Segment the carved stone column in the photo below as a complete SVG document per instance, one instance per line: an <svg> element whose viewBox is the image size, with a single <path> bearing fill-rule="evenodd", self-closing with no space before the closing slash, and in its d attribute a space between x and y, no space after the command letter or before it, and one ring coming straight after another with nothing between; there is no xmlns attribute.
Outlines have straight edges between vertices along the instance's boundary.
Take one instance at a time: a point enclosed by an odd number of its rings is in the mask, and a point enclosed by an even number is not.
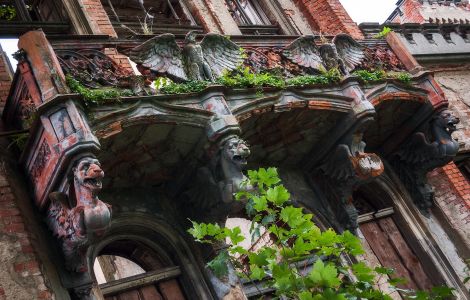
<svg viewBox="0 0 470 300"><path fill-rule="evenodd" d="M410 137L399 150L392 155L392 162L395 170L407 189L410 193L416 205L425 213L433 206L434 194L434 190L432 186L427 183L426 175L435 168L443 166L451 162L458 152L459 148L458 142L453 139L451 135L456 129L455 125L459 123L459 119L453 116L449 110L442 110L436 114L428 123Z"/></svg>
<svg viewBox="0 0 470 300"><path fill-rule="evenodd" d="M334 151L320 168L320 174L324 175L323 182L325 187L324 191L329 202L332 207L341 226L345 229L355 232L358 226L358 213L352 202L352 193L356 187L382 174L384 170L384 166L380 158L375 153L366 153L364 149L366 145L362 140L362 133L357 133L352 136L349 142L337 145Z"/></svg>

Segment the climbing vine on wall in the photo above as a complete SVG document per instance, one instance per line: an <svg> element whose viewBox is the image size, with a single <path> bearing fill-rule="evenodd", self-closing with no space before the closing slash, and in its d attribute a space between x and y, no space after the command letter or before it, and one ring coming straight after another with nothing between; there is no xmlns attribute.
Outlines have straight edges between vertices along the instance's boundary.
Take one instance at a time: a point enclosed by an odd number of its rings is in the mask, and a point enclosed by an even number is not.
<svg viewBox="0 0 470 300"><path fill-rule="evenodd" d="M359 239L349 231L339 234L331 229L323 231L313 223L312 214L306 214L303 209L293 205L288 190L283 186L275 168L263 169L248 172L247 186L253 187L252 191L236 193L237 200L246 202L246 211L252 222L250 233L256 235L262 225L268 233L272 242L265 245L254 251L248 251L239 244L245 240L239 227L231 229L221 227L217 224L192 222L192 227L188 232L200 243L219 244L229 240L228 248L220 252L208 265L217 277L222 277L228 274L230 266L234 266L240 277L255 284L260 292L262 288L274 289L278 299L319 300L341 300L374 299L391 300L389 293L396 290L409 299L445 299L452 295L450 288L437 287L428 292L407 290L398 287L404 280L393 276L393 270L383 267L370 268L363 262L347 265L342 258L355 256L364 253ZM389 278L390 290L379 290L376 284L381 277Z"/></svg>

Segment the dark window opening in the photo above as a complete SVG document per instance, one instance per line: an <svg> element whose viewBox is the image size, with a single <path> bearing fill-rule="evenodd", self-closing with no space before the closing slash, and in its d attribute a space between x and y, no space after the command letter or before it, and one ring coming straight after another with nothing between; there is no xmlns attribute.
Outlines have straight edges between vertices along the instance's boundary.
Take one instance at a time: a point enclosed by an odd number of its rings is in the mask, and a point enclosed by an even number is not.
<svg viewBox="0 0 470 300"><path fill-rule="evenodd" d="M67 16L61 1L47 0L31 0L27 1L17 0L2 0L0 3L0 21L4 22L5 21L42 22L58 22L67 21Z"/></svg>
<svg viewBox="0 0 470 300"><path fill-rule="evenodd" d="M155 34L167 32L176 33L184 33L190 30L198 30L202 29L196 22L189 10L182 1L174 0L101 0L102 3L116 31L119 36L124 36L144 34Z"/></svg>
<svg viewBox="0 0 470 300"><path fill-rule="evenodd" d="M264 11L260 4L257 0L226 0L226 4L230 13L239 27L243 34L267 35L271 34L278 34L279 30L278 26L272 24L268 17Z"/></svg>
<svg viewBox="0 0 470 300"><path fill-rule="evenodd" d="M4 34L19 35L32 29L41 28L47 33L61 33L68 32L70 28L67 14L61 1L53 0L0 0L0 24L4 24L0 28L0 34Z"/></svg>
<svg viewBox="0 0 470 300"><path fill-rule="evenodd" d="M457 165L459 169L467 180L468 181L470 181L470 159L466 159L458 163Z"/></svg>
<svg viewBox="0 0 470 300"><path fill-rule="evenodd" d="M139 242L128 240L119 240L111 243L104 248L96 259L94 265L94 271L95 277L106 300L116 300L137 299L142 300L165 299L183 300L186 299L180 280L182 275L180 267L175 265L171 257L162 251L155 251Z"/></svg>

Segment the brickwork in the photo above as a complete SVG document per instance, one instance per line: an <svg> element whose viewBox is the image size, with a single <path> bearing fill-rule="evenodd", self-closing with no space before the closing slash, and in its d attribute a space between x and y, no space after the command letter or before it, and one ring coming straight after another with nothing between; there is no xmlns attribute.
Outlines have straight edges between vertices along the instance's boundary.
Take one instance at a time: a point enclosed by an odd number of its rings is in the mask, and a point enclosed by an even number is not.
<svg viewBox="0 0 470 300"><path fill-rule="evenodd" d="M6 55L0 47L0 101L0 113L2 112L10 89L12 79L12 75L10 71L10 67L8 63Z"/></svg>
<svg viewBox="0 0 470 300"><path fill-rule="evenodd" d="M104 53L113 60L122 68L132 73L134 72L131 65L129 60L128 57L122 54L118 53L116 49L114 48L104 48Z"/></svg>
<svg viewBox="0 0 470 300"><path fill-rule="evenodd" d="M429 181L435 189L435 199L436 203L441 209L449 223L459 234L463 239L467 245L470 244L470 184L463 175L454 163L451 163L446 166L435 170L428 174Z"/></svg>
<svg viewBox="0 0 470 300"><path fill-rule="evenodd" d="M420 8L423 6L416 0L406 0L399 9L403 12L403 16L397 15L394 19L390 20L393 22L404 23L423 23L424 19L421 13Z"/></svg>
<svg viewBox="0 0 470 300"><path fill-rule="evenodd" d="M83 0L84 9L89 18L92 23L94 32L96 34L105 34L114 37L118 37L106 12L103 7L100 0Z"/></svg>
<svg viewBox="0 0 470 300"><path fill-rule="evenodd" d="M470 16L470 3L455 3L440 1L432 3L425 1L421 4L419 0L406 0L400 5L399 9L401 13L395 15L390 21L394 22L403 23L458 23L462 21L468 23Z"/></svg>
<svg viewBox="0 0 470 300"><path fill-rule="evenodd" d="M330 34L347 33L358 39L364 39L363 35L356 23L355 24L342 5L338 0L296 0L297 3L306 15L312 27L317 29L324 34Z"/></svg>
<svg viewBox="0 0 470 300"><path fill-rule="evenodd" d="M25 221L17 204L17 201L10 186L3 163L0 167L0 266L0 300L7 299L55 299L46 285L40 264L32 245L32 237L25 225Z"/></svg>

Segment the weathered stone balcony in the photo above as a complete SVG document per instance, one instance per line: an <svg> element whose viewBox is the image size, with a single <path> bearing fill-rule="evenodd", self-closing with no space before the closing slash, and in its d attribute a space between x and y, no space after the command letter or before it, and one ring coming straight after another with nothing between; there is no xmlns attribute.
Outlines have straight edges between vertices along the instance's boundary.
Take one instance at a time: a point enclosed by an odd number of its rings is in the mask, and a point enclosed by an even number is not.
<svg viewBox="0 0 470 300"><path fill-rule="evenodd" d="M112 40L102 37L82 38L80 44L72 37L55 38L48 41L42 31L28 32L20 40L19 63L3 118L14 129L29 129L28 141L20 159L30 179L36 205L48 214L50 227L61 242L69 271L84 272L89 266L85 253L93 245L130 210L145 211L159 214L167 208L150 195L164 195L172 204L174 222L183 224L188 217L220 220L233 213L241 213L226 191L240 176L246 158L249 167L270 166L299 171L315 179L330 208L323 211L326 217L336 215L328 220L340 230L347 228L354 230L357 226L357 213L350 199L353 190L359 185L376 178L393 167L423 212L432 205L432 197L424 177L429 170L452 159L452 151L443 154L438 151L414 154L426 146L440 148L453 143L450 137L451 127L456 121L443 110L448 104L431 74L409 67L412 61L405 61L399 47L391 48L382 40L366 40L361 42L368 54L366 67L397 71L408 69L414 72L405 82L391 78L368 82L352 73L338 81L325 84L237 89L214 84L196 93L170 95L151 92L145 83L155 76L141 68L145 78L134 75L131 68L122 67L130 50L144 41ZM245 65L262 70L271 67L302 76L304 70L284 58L281 50L293 41L295 37L274 37L270 39L233 37L233 41L246 50ZM87 99L87 91L110 88L130 90L130 94L119 94L113 99L101 99L99 106ZM86 212L83 224L71 229L73 219L78 208ZM81 85L82 93L72 93L66 75ZM126 202L128 193L139 195L141 201ZM102 188L102 203L95 194ZM306 208L317 204L304 202ZM112 59L121 60L119 67Z"/></svg>

